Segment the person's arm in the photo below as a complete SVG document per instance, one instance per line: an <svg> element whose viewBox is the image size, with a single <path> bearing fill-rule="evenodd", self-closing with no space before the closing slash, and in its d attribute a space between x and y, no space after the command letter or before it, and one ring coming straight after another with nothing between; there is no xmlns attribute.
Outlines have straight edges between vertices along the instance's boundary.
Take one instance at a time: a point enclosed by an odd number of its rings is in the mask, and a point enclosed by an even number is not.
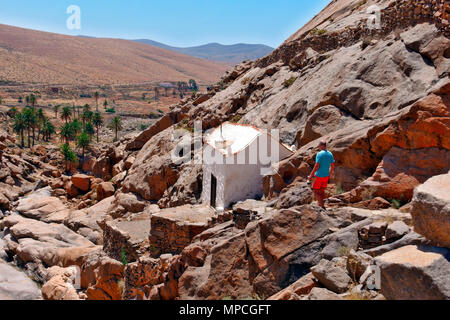
<svg viewBox="0 0 450 320"><path fill-rule="evenodd" d="M319 171L320 165L319 163L316 163L311 174L308 178L308 180L312 180L313 177L317 171L318 169Z"/></svg>

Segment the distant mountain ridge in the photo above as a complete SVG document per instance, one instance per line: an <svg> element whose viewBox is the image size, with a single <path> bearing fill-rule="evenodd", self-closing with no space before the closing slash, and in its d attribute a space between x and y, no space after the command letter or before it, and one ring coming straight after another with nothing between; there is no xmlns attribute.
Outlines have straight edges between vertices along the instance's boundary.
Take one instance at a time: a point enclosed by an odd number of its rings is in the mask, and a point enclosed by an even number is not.
<svg viewBox="0 0 450 320"><path fill-rule="evenodd" d="M203 59L219 62L230 64L237 64L245 60L255 60L263 57L271 53L275 49L269 46L260 44L246 44L242 43L231 45L224 45L217 43L211 43L199 46L187 47L183 48L170 46L156 41L145 39L139 39L135 40L131 40L136 42L150 45L188 55Z"/></svg>

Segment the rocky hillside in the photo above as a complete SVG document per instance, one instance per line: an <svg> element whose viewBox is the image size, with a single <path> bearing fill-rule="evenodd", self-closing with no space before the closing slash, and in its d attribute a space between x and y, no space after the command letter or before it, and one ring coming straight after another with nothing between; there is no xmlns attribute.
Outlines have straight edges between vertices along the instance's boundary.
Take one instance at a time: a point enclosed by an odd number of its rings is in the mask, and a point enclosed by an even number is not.
<svg viewBox="0 0 450 320"><path fill-rule="evenodd" d="M450 149L449 8L443 0L367 1L335 0L321 13L271 54L259 60L242 64L226 74L208 94L193 96L172 107L171 112L141 133L125 137L113 146L99 146L88 160L68 174L63 173L61 159L54 158L50 146L23 152L12 145L13 138L4 133L0 197L2 209L0 253L5 261L19 266L42 285L42 296L46 299L280 299L284 300L397 299L450 299L450 211ZM280 163L278 171L264 177L262 199L248 199L219 214L200 204L202 166L191 163L179 165L172 162L171 154L178 142L173 135L178 128L192 131L195 120L202 121L205 130L229 121L280 130L283 142L294 146L295 154ZM312 169L319 139L326 139L337 161L336 175L328 190L327 211L317 207L306 179ZM374 3L381 7L381 29L368 29L366 9ZM74 289L74 265L81 270L81 289Z"/></svg>
<svg viewBox="0 0 450 320"><path fill-rule="evenodd" d="M193 79L202 84L210 84L216 82L229 67L223 64L201 59L156 47L125 40L76 37L31 30L4 25L0 25L0 80L7 83L78 85L123 84L165 81L186 81Z"/></svg>

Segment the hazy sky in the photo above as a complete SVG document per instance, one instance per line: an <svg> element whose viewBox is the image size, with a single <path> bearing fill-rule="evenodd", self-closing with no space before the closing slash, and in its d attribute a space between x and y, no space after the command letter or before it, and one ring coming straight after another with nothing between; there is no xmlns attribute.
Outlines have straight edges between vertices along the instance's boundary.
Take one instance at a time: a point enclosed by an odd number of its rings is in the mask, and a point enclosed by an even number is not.
<svg viewBox="0 0 450 320"><path fill-rule="evenodd" d="M276 47L297 30L328 4L330 0L204 0L191 1L171 0L68 0L0 0L0 23L34 29L72 35L134 39L146 38L175 46L191 46L214 42L225 44L244 43L261 43ZM77 5L81 10L81 30L70 30L65 26L70 14L65 13L70 5Z"/></svg>

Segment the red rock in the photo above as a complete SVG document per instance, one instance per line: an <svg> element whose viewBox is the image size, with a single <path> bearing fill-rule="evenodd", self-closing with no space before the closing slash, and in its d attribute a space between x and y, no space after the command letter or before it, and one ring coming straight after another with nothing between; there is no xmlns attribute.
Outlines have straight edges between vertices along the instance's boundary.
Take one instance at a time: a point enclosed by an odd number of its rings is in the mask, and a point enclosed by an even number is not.
<svg viewBox="0 0 450 320"><path fill-rule="evenodd" d="M306 295L310 293L312 289L318 286L317 280L316 282L314 277L311 272L301 278L291 285L278 293L267 299L270 300L287 300L296 299L295 295L297 296Z"/></svg>
<svg viewBox="0 0 450 320"><path fill-rule="evenodd" d="M113 177L112 176L112 167L111 162L109 158L105 156L101 157L95 161L92 171L92 173L95 177L99 177L103 179L108 180Z"/></svg>
<svg viewBox="0 0 450 320"><path fill-rule="evenodd" d="M92 177L82 174L77 174L73 176L72 175L71 180L72 184L81 191L86 192L90 190L91 179Z"/></svg>
<svg viewBox="0 0 450 320"><path fill-rule="evenodd" d="M110 182L103 182L98 185L96 189L97 196L97 200L100 201L113 195L114 195L115 191L114 185Z"/></svg>
<svg viewBox="0 0 450 320"><path fill-rule="evenodd" d="M371 189L371 193L375 196L387 199L394 199L408 202L412 199L414 188L425 182L428 178L448 172L448 163L450 163L450 150L431 148L416 150L409 150L392 148L385 156L372 177L361 183L361 187Z"/></svg>
<svg viewBox="0 0 450 320"><path fill-rule="evenodd" d="M82 164L82 168L83 172L92 172L95 164L95 159L91 157L86 157Z"/></svg>
<svg viewBox="0 0 450 320"><path fill-rule="evenodd" d="M67 182L65 186L65 190L69 198L74 198L78 196L79 194L79 190L74 186L72 182Z"/></svg>

